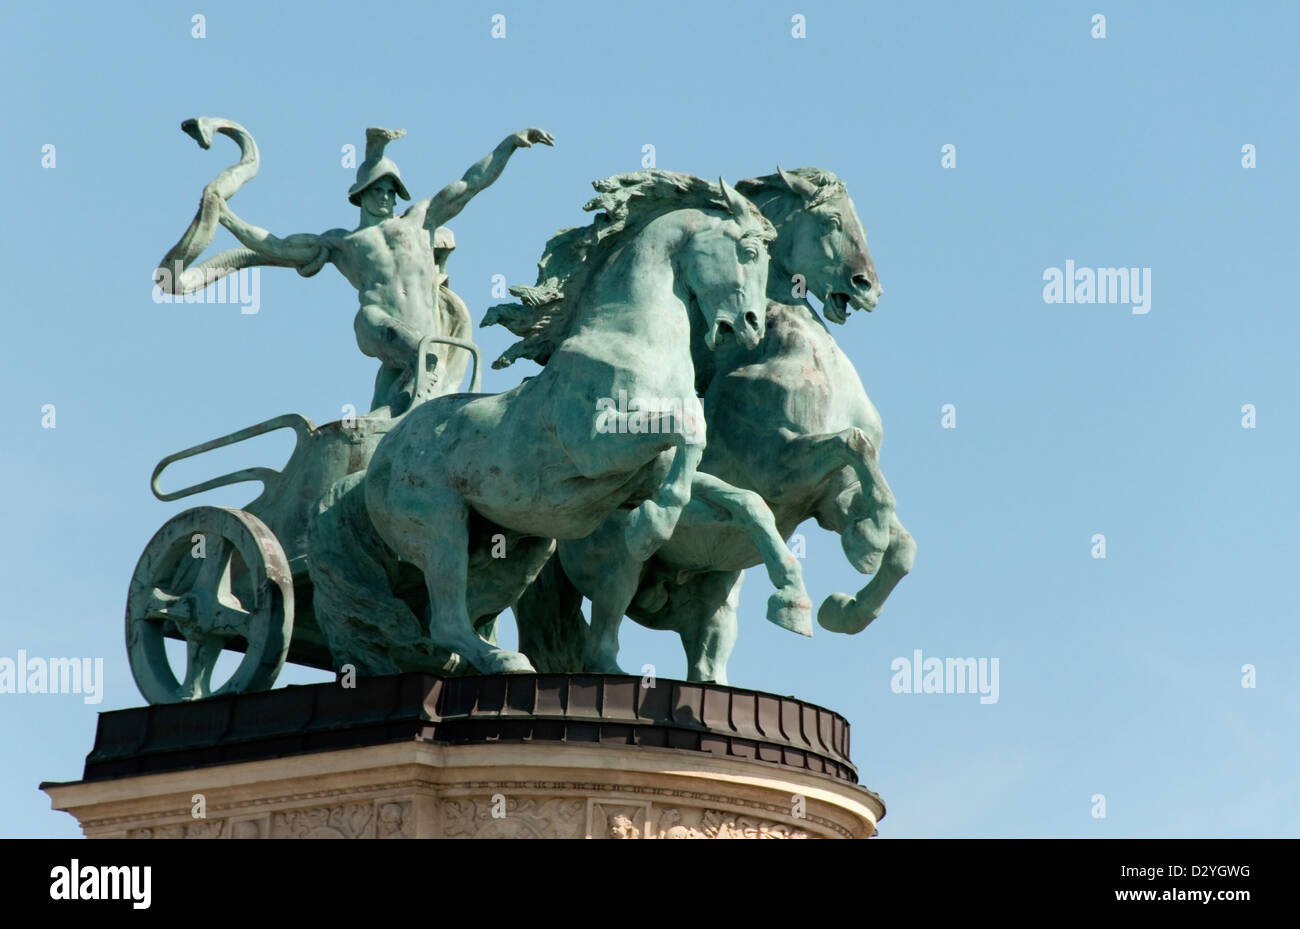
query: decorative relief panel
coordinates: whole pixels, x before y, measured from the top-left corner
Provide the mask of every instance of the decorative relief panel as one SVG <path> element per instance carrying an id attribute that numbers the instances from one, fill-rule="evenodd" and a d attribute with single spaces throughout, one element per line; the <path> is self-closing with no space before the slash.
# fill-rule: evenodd
<path id="1" fill-rule="evenodd" d="M 552 837 L 563 838 L 581 838 L 585 834 L 587 801 L 581 798 L 563 797 L 542 798 L 534 797 L 509 797 L 502 793 L 488 796 L 447 799 L 441 803 L 442 834 L 447 837 L 498 838 Z"/>
<path id="2" fill-rule="evenodd" d="M 591 799 L 588 805 L 588 826 L 587 837 L 624 839 L 649 838 L 651 816 L 649 803 L 645 802 Z"/>
<path id="3" fill-rule="evenodd" d="M 143 827 L 128 830 L 127 838 L 220 838 L 224 836 L 225 819 L 200 819 L 192 822 Z"/>
<path id="4" fill-rule="evenodd" d="M 669 839 L 684 838 L 810 838 L 806 831 L 785 824 L 755 817 L 712 809 L 672 808 L 659 810 L 656 837 Z"/>

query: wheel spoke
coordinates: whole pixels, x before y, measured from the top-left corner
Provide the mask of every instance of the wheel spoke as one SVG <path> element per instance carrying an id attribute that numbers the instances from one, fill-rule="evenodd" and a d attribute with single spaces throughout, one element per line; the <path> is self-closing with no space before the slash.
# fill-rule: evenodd
<path id="1" fill-rule="evenodd" d="M 222 643 L 218 638 L 187 639 L 187 659 L 185 679 L 181 686 L 183 699 L 198 699 L 208 695 L 211 691 L 211 676 L 218 658 L 222 650 Z"/>
<path id="2" fill-rule="evenodd" d="M 195 559 L 202 562 L 196 579 L 191 589 L 195 590 L 216 591 L 228 576 L 229 568 L 229 548 L 224 538 L 216 537 L 209 546 L 205 540 L 204 559 Z M 210 533 L 205 535 L 205 539 L 211 537 Z"/>
<path id="3" fill-rule="evenodd" d="M 148 601 L 143 605 L 143 614 L 140 619 L 163 622 L 174 618 L 180 606 L 181 596 L 170 594 L 155 586 L 150 593 Z"/>
<path id="4" fill-rule="evenodd" d="M 211 615 L 205 618 L 204 629 L 207 634 L 225 639 L 248 636 L 250 620 L 254 613 L 243 609 L 236 600 L 234 604 L 220 603 L 216 606 Z"/>

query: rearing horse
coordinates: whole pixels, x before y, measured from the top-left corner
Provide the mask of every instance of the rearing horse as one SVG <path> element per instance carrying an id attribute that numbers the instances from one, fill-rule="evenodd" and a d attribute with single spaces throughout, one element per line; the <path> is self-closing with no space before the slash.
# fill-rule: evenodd
<path id="1" fill-rule="evenodd" d="M 817 612 L 820 625 L 835 632 L 858 632 L 877 616 L 888 593 L 911 568 L 916 546 L 894 513 L 894 499 L 876 461 L 882 435 L 881 420 L 853 368 L 803 293 L 818 295 L 831 321 L 844 322 L 850 307 L 871 311 L 881 292 L 859 218 L 842 182 L 829 172 L 809 168 L 757 178 L 737 184 L 778 228 L 770 253 L 766 338 L 755 353 L 726 346 L 711 355 L 695 351 L 698 386 L 703 394 L 709 439 L 700 470 L 763 497 L 783 539 L 809 516 L 840 535 L 844 551 L 857 571 L 876 574 L 859 595 L 831 594 Z M 613 570 L 602 556 L 619 530 L 617 515 L 586 539 L 560 543 L 558 553 L 516 605 L 521 648 L 545 670 L 617 671 L 618 625 L 624 613 L 650 628 L 676 630 L 683 639 L 690 680 L 726 681 L 726 662 L 736 639 L 741 571 L 761 558 L 743 514 L 727 514 L 691 502 L 672 537 L 646 564 L 626 560 Z M 593 600 L 590 634 L 580 616 L 581 594 Z"/>

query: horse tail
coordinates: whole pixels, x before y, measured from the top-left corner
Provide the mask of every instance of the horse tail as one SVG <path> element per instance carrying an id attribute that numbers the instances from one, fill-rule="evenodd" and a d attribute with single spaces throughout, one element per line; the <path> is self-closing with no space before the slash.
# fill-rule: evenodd
<path id="1" fill-rule="evenodd" d="M 420 670 L 441 674 L 457 673 L 463 663 L 457 655 L 435 647 L 410 605 L 392 593 L 389 571 L 398 564 L 396 555 L 377 534 L 369 518 L 364 498 L 364 471 L 352 473 L 334 483 L 322 498 L 308 530 L 308 566 L 313 588 L 313 608 L 336 670 L 350 663 L 362 677 Z"/>
<path id="2" fill-rule="evenodd" d="M 588 627 L 582 612 L 582 596 L 563 569 L 558 553 L 554 553 L 548 560 L 532 584 L 528 586 L 513 606 L 517 624 L 519 650 L 527 656 L 538 671 L 545 674 L 582 671 L 582 660 Z"/>

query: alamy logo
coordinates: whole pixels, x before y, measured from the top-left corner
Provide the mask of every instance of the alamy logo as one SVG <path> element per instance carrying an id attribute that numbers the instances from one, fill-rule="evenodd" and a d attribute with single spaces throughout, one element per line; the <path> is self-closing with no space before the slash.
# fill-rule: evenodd
<path id="1" fill-rule="evenodd" d="M 152 297 L 154 304 L 187 304 L 199 303 L 222 304 L 237 304 L 241 306 L 241 314 L 254 315 L 260 310 L 260 268 L 243 268 L 219 278 L 203 288 L 180 294 L 169 292 L 175 289 L 172 285 L 171 272 L 166 268 L 158 268 L 155 273 Z"/>
<path id="2" fill-rule="evenodd" d="M 55 658 L 29 657 L 25 650 L 19 649 L 16 658 L 0 657 L 0 694 L 83 694 L 84 704 L 100 704 L 103 699 L 103 658 Z"/>
<path id="3" fill-rule="evenodd" d="M 1049 304 L 1130 304 L 1134 315 L 1144 315 L 1150 312 L 1151 296 L 1151 268 L 1076 268 L 1073 260 L 1066 260 L 1064 269 L 1051 266 L 1044 271 L 1042 277 L 1046 284 L 1043 290 L 1043 301 Z"/>
<path id="4" fill-rule="evenodd" d="M 999 658 L 953 658 L 923 657 L 920 649 L 915 649 L 911 660 L 905 657 L 898 657 L 891 662 L 890 669 L 895 672 L 890 684 L 893 693 L 957 694 L 980 693 L 980 704 L 997 704 L 999 697 Z"/>
<path id="5" fill-rule="evenodd" d="M 50 897 L 55 900 L 131 900 L 134 909 L 148 909 L 151 904 L 151 866 L 104 866 L 80 865 L 79 859 L 73 858 L 68 866 L 57 866 L 50 871 L 51 878 Z"/>
<path id="6" fill-rule="evenodd" d="M 674 398 L 656 398 L 628 397 L 626 390 L 620 390 L 617 401 L 609 397 L 598 398 L 596 402 L 595 431 L 602 434 L 682 434 L 689 444 L 702 444 L 705 439 L 706 428 L 702 407 L 698 397 Z"/>

